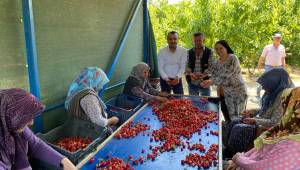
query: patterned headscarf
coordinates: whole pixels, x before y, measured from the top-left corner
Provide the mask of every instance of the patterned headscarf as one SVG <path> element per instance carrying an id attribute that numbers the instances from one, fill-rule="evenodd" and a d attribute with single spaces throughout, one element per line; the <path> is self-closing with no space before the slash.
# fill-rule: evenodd
<path id="1" fill-rule="evenodd" d="M 69 89 L 65 103 L 65 108 L 68 109 L 70 102 L 76 94 L 80 93 L 81 91 L 89 89 L 95 91 L 97 94 L 103 87 L 103 86 L 109 82 L 109 80 L 106 75 L 104 71 L 97 67 L 88 67 L 84 69 L 79 75 L 72 83 L 69 88 Z"/>
<path id="2" fill-rule="evenodd" d="M 266 72 L 262 75 L 261 75 L 257 81 L 262 87 L 265 91 L 265 92 L 262 98 L 262 106 L 260 112 L 261 113 L 265 112 L 274 102 L 276 98 L 277 95 L 285 89 L 288 88 L 294 87 L 294 85 L 289 75 L 284 69 L 280 68 L 274 68 L 267 72 Z"/>
<path id="3" fill-rule="evenodd" d="M 8 89 L 0 90 L 0 119 L 1 117 L 0 124 L 0 150 L 1 158 L 4 163 L 9 170 L 14 163 L 16 154 L 21 155 L 20 158 L 27 159 L 27 154 L 24 147 L 24 142 L 20 135 L 17 131 L 23 128 L 34 118 L 36 114 L 43 111 L 44 107 L 34 96 L 22 89 L 12 88 L 14 89 Z"/>
<path id="4" fill-rule="evenodd" d="M 147 81 L 147 78 L 144 77 L 144 73 L 145 71 L 149 71 L 150 69 L 150 67 L 145 63 L 141 62 L 139 63 L 133 67 L 131 72 L 129 76 L 132 77 L 133 77 L 140 81 L 140 82 L 142 86 L 143 87 L 144 87 Z"/>
<path id="5" fill-rule="evenodd" d="M 273 144 L 277 143 L 282 140 L 287 139 L 298 141 L 300 142 L 300 87 L 297 87 L 297 88 L 285 90 L 282 96 L 282 103 L 284 111 L 283 115 L 279 124 L 276 126 L 265 132 L 259 137 L 255 140 L 255 147 L 257 148 L 261 148 L 263 144 Z"/>

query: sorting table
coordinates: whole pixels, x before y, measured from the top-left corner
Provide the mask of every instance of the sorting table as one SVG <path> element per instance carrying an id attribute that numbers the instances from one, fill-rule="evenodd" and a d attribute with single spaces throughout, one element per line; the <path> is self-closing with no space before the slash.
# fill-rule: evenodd
<path id="1" fill-rule="evenodd" d="M 159 142 L 154 141 L 150 142 L 151 135 L 150 132 L 157 129 L 161 128 L 162 124 L 158 119 L 156 115 L 152 113 L 152 105 L 146 104 L 138 110 L 128 121 L 132 120 L 135 123 L 139 121 L 145 124 L 150 125 L 151 129 L 144 132 L 146 133 L 141 133 L 133 138 L 125 139 L 117 139 L 113 137 L 122 126 L 113 134 L 100 145 L 94 152 L 89 155 L 78 164 L 77 167 L 84 170 L 96 169 L 96 163 L 99 163 L 100 158 L 106 160 L 110 157 L 117 157 L 124 160 L 126 163 L 128 160 L 128 156 L 132 155 L 134 159 L 138 159 L 141 156 L 146 157 L 146 155 L 152 151 L 148 148 L 151 144 L 154 148 Z M 188 165 L 181 165 L 181 160 L 184 160 L 186 156 L 190 153 L 196 153 L 187 149 L 181 150 L 178 146 L 174 151 L 164 152 L 159 155 L 154 161 L 148 160 L 142 164 L 134 165 L 133 168 L 137 170 L 170 170 L 193 169 L 198 169 L 197 167 L 193 167 Z M 194 133 L 189 141 L 192 144 L 197 143 L 201 143 L 205 148 L 207 152 L 211 144 L 219 144 L 219 158 L 220 156 L 220 141 L 219 136 L 211 135 L 212 134 L 206 135 L 212 131 L 219 131 L 219 125 L 220 121 L 217 123 L 213 122 L 208 124 L 209 128 L 206 129 L 203 127 L 200 134 Z M 204 103 L 200 101 L 201 97 L 195 96 L 180 96 L 179 98 L 183 98 L 188 99 L 193 101 L 193 105 L 197 107 L 201 110 L 207 110 L 216 112 L 218 116 L 220 111 L 219 103 L 219 99 L 212 97 L 208 97 L 208 102 Z M 216 165 L 209 168 L 211 170 L 217 169 L 221 167 L 221 165 Z M 92 157 L 95 161 L 93 163 L 89 162 Z M 141 153 L 142 150 L 145 150 L 145 153 Z M 201 138 L 201 142 L 199 142 L 199 138 Z M 206 153 L 202 153 L 199 155 L 203 155 Z M 180 138 L 184 140 L 184 138 Z"/>

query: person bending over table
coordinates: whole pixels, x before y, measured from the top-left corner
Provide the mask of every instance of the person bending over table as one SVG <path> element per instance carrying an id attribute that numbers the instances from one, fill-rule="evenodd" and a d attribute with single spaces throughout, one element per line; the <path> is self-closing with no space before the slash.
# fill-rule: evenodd
<path id="1" fill-rule="evenodd" d="M 160 92 L 152 87 L 148 80 L 150 68 L 146 63 L 141 62 L 134 66 L 129 76 L 126 81 L 123 92 L 124 94 L 138 97 L 147 101 L 156 100 L 164 102 L 168 100 L 166 97 L 170 95 L 169 94 L 165 92 Z"/>
<path id="2" fill-rule="evenodd" d="M 72 83 L 69 88 L 69 89 L 65 103 L 65 107 L 70 114 L 75 117 L 81 119 L 90 121 L 95 124 L 102 127 L 108 127 L 113 126 L 118 124 L 119 118 L 114 116 L 109 119 L 106 110 L 106 106 L 99 96 L 98 94 L 105 84 L 109 83 L 109 80 L 103 70 L 97 67 L 87 67 L 82 71 Z"/>

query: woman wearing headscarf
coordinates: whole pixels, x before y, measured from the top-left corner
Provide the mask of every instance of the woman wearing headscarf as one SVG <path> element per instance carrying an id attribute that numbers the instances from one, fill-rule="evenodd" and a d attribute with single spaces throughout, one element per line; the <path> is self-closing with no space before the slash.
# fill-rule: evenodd
<path id="1" fill-rule="evenodd" d="M 97 125 L 104 127 L 115 125 L 118 123 L 119 119 L 116 117 L 107 118 L 106 107 L 104 103 L 101 99 L 98 94 L 105 84 L 109 83 L 109 80 L 103 70 L 99 68 L 95 67 L 87 67 L 82 71 L 72 83 L 69 88 L 69 89 L 65 103 L 65 107 L 72 116 L 76 117 L 81 119 L 90 121 Z"/>
<path id="2" fill-rule="evenodd" d="M 294 87 L 293 83 L 288 74 L 284 69 L 280 68 L 274 68 L 260 76 L 257 82 L 261 85 L 265 92 L 262 98 L 262 104 L 261 109 L 245 110 L 242 114 L 243 118 L 237 119 L 231 122 L 228 127 L 229 136 L 228 137 L 227 148 L 225 153 L 230 157 L 237 152 L 243 152 L 249 150 L 253 146 L 253 142 L 256 136 L 257 130 L 266 130 L 273 126 L 277 124 L 282 116 L 283 110 L 281 103 L 281 97 L 285 89 L 289 88 Z"/>
<path id="3" fill-rule="evenodd" d="M 300 104 L 300 88 L 298 87 L 285 92 L 282 97 L 283 115 L 281 119 L 279 124 L 270 129 L 271 130 L 266 131 L 257 138 L 254 143 L 254 148 L 249 151 L 245 153 L 237 153 L 230 162 L 227 169 L 252 170 L 266 170 L 264 169 L 281 170 L 283 169 L 288 170 L 300 170 Z"/>
<path id="4" fill-rule="evenodd" d="M 163 92 L 160 92 L 153 88 L 149 82 L 149 78 L 148 80 L 150 68 L 146 63 L 141 62 L 134 66 L 129 76 L 126 81 L 123 92 L 125 94 L 138 97 L 146 100 L 147 101 L 155 100 L 164 101 L 162 102 L 167 101 L 167 98 L 168 94 Z"/>
<path id="5" fill-rule="evenodd" d="M 5 89 L 0 91 L 0 170 L 32 170 L 31 166 L 29 162 L 29 157 L 35 158 L 55 167 L 59 170 L 61 168 L 71 170 L 76 168 L 68 159 L 57 152 L 33 134 L 33 132 L 26 126 L 32 125 L 34 117 L 39 113 L 43 111 L 44 107 L 34 96 L 24 90 L 20 89 Z"/>
<path id="6" fill-rule="evenodd" d="M 221 102 L 221 109 L 223 113 L 226 123 L 229 122 L 235 118 L 245 109 L 247 97 L 246 87 L 243 78 L 242 79 L 240 64 L 238 59 L 229 45 L 225 40 L 221 40 L 215 43 L 215 48 L 217 55 L 218 53 L 219 59 L 213 62 L 210 72 L 212 74 L 210 79 L 201 83 L 202 88 L 206 88 L 214 84 L 218 86 L 218 94 L 220 98 Z"/>

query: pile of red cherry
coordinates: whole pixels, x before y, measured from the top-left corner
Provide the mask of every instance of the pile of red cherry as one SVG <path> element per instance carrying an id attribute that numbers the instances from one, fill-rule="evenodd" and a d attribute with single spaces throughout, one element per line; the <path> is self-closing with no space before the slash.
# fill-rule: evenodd
<path id="1" fill-rule="evenodd" d="M 142 122 L 137 122 L 134 126 L 133 121 L 131 121 L 129 122 L 123 126 L 120 130 L 114 137 L 118 139 L 125 138 L 130 138 L 135 136 L 139 134 L 139 133 L 147 130 L 150 129 L 150 126 L 145 124 L 140 123 Z"/>
<path id="2" fill-rule="evenodd" d="M 134 170 L 134 168 L 128 163 L 126 163 L 121 159 L 114 157 L 112 157 L 112 158 L 106 161 L 104 160 L 100 161 L 100 163 L 96 164 L 96 170 Z"/>
<path id="3" fill-rule="evenodd" d="M 202 127 L 207 127 L 208 122 L 217 122 L 218 118 L 215 112 L 207 111 L 200 111 L 198 107 L 193 106 L 192 100 L 182 99 L 175 99 L 168 101 L 162 105 L 158 103 L 152 103 L 153 107 L 153 112 L 156 114 L 163 125 L 159 130 L 155 130 L 151 133 L 153 137 L 156 142 L 160 141 L 161 144 L 151 149 L 152 153 L 147 155 L 147 158 L 154 160 L 157 155 L 158 157 L 157 150 L 161 153 L 167 151 L 174 150 L 177 146 L 181 146 L 185 149 L 185 145 L 180 139 L 180 137 L 184 137 L 190 139 L 193 133 L 197 132 L 200 133 Z M 204 146 L 200 144 L 196 144 L 191 147 L 188 142 L 188 147 L 190 150 L 197 149 L 202 152 L 206 152 Z M 213 152 L 209 150 L 205 157 L 207 161 L 213 160 L 211 158 L 216 158 L 216 152 L 213 157 L 211 157 Z M 206 163 L 203 163 L 204 166 L 201 167 L 206 167 Z M 208 164 L 210 167 L 211 163 Z"/>
<path id="4" fill-rule="evenodd" d="M 201 152 L 205 152 L 205 149 L 203 145 L 201 144 L 194 144 L 193 146 L 192 144 L 191 150 L 199 150 Z"/>
<path id="5" fill-rule="evenodd" d="M 214 122 L 217 124 L 218 119 L 216 112 L 206 111 L 201 111 L 193 105 L 192 101 L 187 99 L 172 99 L 163 104 L 156 101 L 151 103 L 153 113 L 157 115 L 159 120 L 163 123 L 160 129 L 152 131 L 152 137 L 150 137 L 150 142 L 157 142 L 157 146 L 149 145 L 150 153 L 146 154 L 144 159 L 142 155 L 137 159 L 133 159 L 132 155 L 128 155 L 129 162 L 126 163 L 122 160 L 118 160 L 117 158 L 113 158 L 108 161 L 102 161 L 96 166 L 99 168 L 103 167 L 107 169 L 112 168 L 117 170 L 120 164 L 121 164 L 124 170 L 130 169 L 130 163 L 133 165 L 143 164 L 146 159 L 154 161 L 161 153 L 168 151 L 174 150 L 178 147 L 181 147 L 181 151 L 187 147 L 190 151 L 194 150 L 198 150 L 203 153 L 205 153 L 205 147 L 201 144 L 195 144 L 191 146 L 189 141 L 183 142 L 182 137 L 186 139 L 190 139 L 194 133 L 198 132 L 200 135 L 202 127 L 208 128 L 208 122 Z M 180 163 L 184 164 L 206 168 L 209 168 L 212 164 L 216 165 L 218 145 L 212 144 L 204 156 L 191 153 Z M 149 130 L 151 126 L 138 122 L 135 126 L 132 121 L 123 126 L 115 136 L 117 139 L 133 137 L 144 131 Z M 217 132 L 210 131 L 210 133 L 217 136 Z M 140 153 L 145 153 L 144 148 Z M 112 164 L 115 166 L 107 166 Z"/>
<path id="6" fill-rule="evenodd" d="M 194 167 L 197 166 L 198 166 L 198 168 L 204 167 L 202 168 L 209 168 L 212 164 L 216 165 L 217 163 L 217 155 L 216 157 L 218 150 L 218 145 L 214 144 L 212 144 L 209 149 L 207 153 L 203 156 L 200 155 L 196 153 L 190 153 L 190 154 L 186 156 L 185 160 L 182 160 L 181 163 L 182 165 L 187 164 Z"/>
<path id="7" fill-rule="evenodd" d="M 92 143 L 92 139 L 90 138 L 86 138 L 75 136 L 77 137 L 70 137 L 64 138 L 56 142 L 55 141 L 55 146 L 56 145 L 62 148 L 71 152 L 74 152 L 80 149 L 84 149 L 85 148 L 91 143 Z"/>

